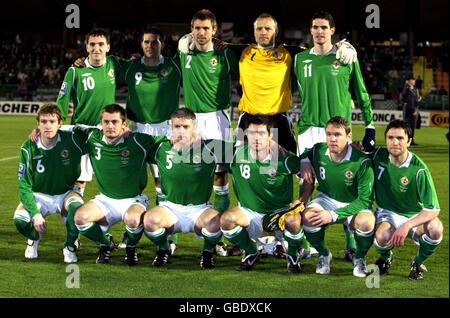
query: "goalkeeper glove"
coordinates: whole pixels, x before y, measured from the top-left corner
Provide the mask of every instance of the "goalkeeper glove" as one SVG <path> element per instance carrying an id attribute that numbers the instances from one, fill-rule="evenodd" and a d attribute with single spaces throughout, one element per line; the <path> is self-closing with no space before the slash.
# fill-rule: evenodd
<path id="1" fill-rule="evenodd" d="M 363 145 L 364 151 L 369 153 L 373 151 L 375 149 L 376 145 L 376 139 L 375 128 L 365 128 L 365 135 L 363 139 Z"/>
<path id="2" fill-rule="evenodd" d="M 357 61 L 357 54 L 356 50 L 350 43 L 345 40 L 347 39 L 344 39 L 336 43 L 337 48 L 336 57 L 341 63 L 346 64 L 351 64 Z"/>
<path id="3" fill-rule="evenodd" d="M 191 33 L 189 33 L 180 38 L 179 42 L 178 43 L 178 48 L 181 53 L 188 54 L 189 51 L 193 51 L 195 47 L 193 34 Z"/>

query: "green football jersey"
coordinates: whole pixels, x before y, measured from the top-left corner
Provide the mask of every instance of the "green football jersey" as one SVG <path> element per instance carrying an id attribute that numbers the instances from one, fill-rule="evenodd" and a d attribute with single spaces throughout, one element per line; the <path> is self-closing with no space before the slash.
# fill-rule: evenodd
<path id="1" fill-rule="evenodd" d="M 250 153 L 249 145 L 245 144 L 237 148 L 232 162 L 230 166 L 235 194 L 241 206 L 260 213 L 271 213 L 281 208 L 286 208 L 293 200 L 293 174 L 297 174 L 300 169 L 300 158 L 292 153 L 288 152 L 285 158 L 281 153 L 277 161 L 269 154 L 265 161 L 255 160 Z"/>
<path id="2" fill-rule="evenodd" d="M 370 97 L 367 91 L 363 80 L 358 61 L 348 65 L 341 64 L 336 58 L 336 47 L 326 55 L 317 55 L 312 49 L 304 51 L 295 55 L 293 66 L 298 88 L 302 102 L 301 107 L 301 113 L 298 125 L 298 133 L 299 135 L 306 131 L 310 126 L 321 127 L 325 127 L 328 120 L 335 116 L 341 116 L 347 119 L 351 124 L 352 114 L 352 107 L 350 86 L 352 88 L 357 100 L 359 109 L 361 109 L 365 125 L 373 124 L 373 116 Z"/>
<path id="3" fill-rule="evenodd" d="M 349 146 L 346 157 L 340 162 L 336 162 L 332 160 L 326 143 L 316 143 L 314 147 L 305 153 L 313 165 L 318 181 L 318 190 L 335 200 L 344 203 L 349 203 L 348 206 L 334 210 L 338 216 L 338 220 L 354 215 L 363 210 L 372 208 L 373 198 L 374 174 L 372 162 L 369 156 L 355 148 Z"/>
<path id="4" fill-rule="evenodd" d="M 34 199 L 33 192 L 38 192 L 50 195 L 57 195 L 62 194 L 72 189 L 81 172 L 80 163 L 82 152 L 82 144 L 83 140 L 77 137 L 72 138 L 72 132 L 59 130 L 57 143 L 50 149 L 45 149 L 39 139 L 37 143 L 28 140 L 23 143 L 20 152 L 19 161 L 18 180 L 19 196 L 20 200 L 28 212 L 33 216 L 39 212 Z"/>
<path id="5" fill-rule="evenodd" d="M 160 176 L 161 188 L 162 192 L 166 195 L 166 199 L 171 202 L 182 205 L 198 205 L 207 203 L 211 195 L 214 179 L 214 174 L 217 163 L 222 163 L 232 156 L 233 147 L 233 143 L 219 140 L 206 140 L 198 147 L 192 147 L 188 150 L 184 151 L 180 151 L 172 147 L 170 140 L 160 144 L 155 155 L 151 160 L 152 163 L 157 164 Z"/>
<path id="6" fill-rule="evenodd" d="M 86 140 L 83 146 L 83 151 L 89 155 L 99 190 L 103 194 L 110 198 L 117 199 L 131 198 L 141 194 L 146 186 L 148 178 L 146 164 L 156 149 L 159 143 L 166 139 L 164 136 L 158 137 L 137 133 L 132 134 L 127 138 L 122 138 L 115 144 L 111 144 L 107 143 L 101 130 L 95 129 L 89 129 L 83 130 L 76 127 L 73 133 L 82 135 Z"/>
<path id="7" fill-rule="evenodd" d="M 70 67 L 66 73 L 56 102 L 62 113 L 63 121 L 67 118 L 70 99 L 72 99 L 73 107 L 73 113 L 71 121 L 71 125 L 80 124 L 95 126 L 100 123 L 100 114 L 102 109 L 107 105 L 115 103 L 116 73 L 120 71 L 120 65 L 124 60 L 114 56 L 107 56 L 106 61 L 101 67 L 94 67 L 89 64 L 87 57 L 85 61 L 86 65 L 84 68 Z"/>
<path id="8" fill-rule="evenodd" d="M 232 50 L 226 48 L 219 50 L 212 50 L 205 52 L 195 49 L 187 54 L 182 53 L 178 51 L 182 73 L 184 101 L 186 107 L 197 113 L 213 112 L 229 108 L 231 104 L 231 78 L 239 78 L 239 66 L 235 55 Z"/>
<path id="9" fill-rule="evenodd" d="M 146 66 L 143 61 L 144 58 L 132 60 L 124 64 L 121 74 L 121 79 L 127 84 L 128 88 L 127 105 L 126 103 L 127 118 L 140 123 L 159 123 L 169 119 L 171 114 L 179 107 L 179 100 L 181 81 L 181 71 L 179 66 L 179 62 L 169 57 L 163 57 L 163 62 L 155 66 Z"/>
<path id="10" fill-rule="evenodd" d="M 432 177 L 425 163 L 414 154 L 410 152 L 407 161 L 399 167 L 391 163 L 390 157 L 389 153 L 385 147 L 380 147 L 374 154 L 373 162 L 376 176 L 375 185 L 376 202 L 379 207 L 392 211 L 400 215 L 410 218 L 423 210 L 436 211 L 440 211 L 438 200 Z"/>

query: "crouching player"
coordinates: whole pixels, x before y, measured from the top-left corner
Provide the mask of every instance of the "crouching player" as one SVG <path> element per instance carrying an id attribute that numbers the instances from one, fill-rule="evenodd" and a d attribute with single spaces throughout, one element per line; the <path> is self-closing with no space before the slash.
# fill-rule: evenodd
<path id="1" fill-rule="evenodd" d="M 251 240 L 266 236 L 262 229 L 262 223 L 266 221 L 265 216 L 275 214 L 277 219 L 283 212 L 287 212 L 293 199 L 293 174 L 300 172 L 300 158 L 289 152 L 284 155 L 278 152 L 278 148 L 271 147 L 271 128 L 276 128 L 269 117 L 264 115 L 249 115 L 246 133 L 248 143 L 236 148 L 233 159 L 230 165 L 235 193 L 239 202 L 239 206 L 228 210 L 221 216 L 220 221 L 223 234 L 231 242 L 245 251 L 238 271 L 250 271 L 259 258 L 255 243 Z M 287 257 L 287 272 L 292 273 L 301 273 L 301 268 L 297 253 L 303 238 L 303 233 L 300 214 L 295 212 L 285 216 L 285 222 L 284 239 L 288 242 Z"/>
<path id="2" fill-rule="evenodd" d="M 303 214 L 303 226 L 306 237 L 311 244 L 319 253 L 318 264 L 316 268 L 316 274 L 329 274 L 332 255 L 327 246 L 324 238 L 326 229 L 330 224 L 343 223 L 354 233 L 357 247 L 356 253 L 353 261 L 354 265 L 353 275 L 359 277 L 365 277 L 367 273 L 365 256 L 372 244 L 375 224 L 375 216 L 371 209 L 373 201 L 373 190 L 374 176 L 372 163 L 368 155 L 349 145 L 351 138 L 351 131 L 348 121 L 339 115 L 328 120 L 325 129 L 326 143 L 316 143 L 312 149 L 305 153 L 311 163 L 302 161 L 302 166 L 311 164 L 318 179 L 318 194 L 308 205 Z"/>
<path id="3" fill-rule="evenodd" d="M 412 262 L 409 278 L 413 280 L 423 280 L 423 272 L 427 271 L 423 262 L 435 252 L 443 237 L 443 226 L 438 217 L 440 210 L 437 196 L 431 175 L 425 163 L 408 149 L 412 141 L 412 131 L 407 122 L 399 120 L 391 121 L 385 130 L 386 146 L 379 148 L 374 154 L 373 162 L 376 174 L 375 187 L 377 210 L 377 223 L 374 243 L 378 252 L 382 255 L 376 262 L 382 275 L 386 275 L 393 259 L 393 254 L 391 250 L 395 247 L 403 246 L 406 236 L 410 235 L 414 243 L 420 246 L 417 255 Z"/>
<path id="4" fill-rule="evenodd" d="M 168 236 L 180 232 L 187 233 L 192 232 L 199 239 L 204 239 L 200 263 L 201 268 L 206 269 L 214 268 L 213 251 L 216 245 L 220 241 L 222 234 L 220 228 L 218 211 L 208 203 L 213 188 L 214 174 L 217 163 L 224 162 L 226 143 L 232 148 L 232 142 L 228 143 L 218 140 L 208 140 L 202 141 L 198 139 L 194 142 L 196 128 L 196 117 L 194 112 L 187 108 L 179 108 L 171 114 L 172 136 L 173 144 L 169 141 L 162 142 L 158 148 L 151 162 L 157 164 L 160 175 L 162 193 L 166 196 L 166 201 L 161 202 L 146 213 L 144 219 L 145 235 L 159 248 L 152 265 L 158 267 L 166 264 L 170 255 Z"/>
<path id="5" fill-rule="evenodd" d="M 149 205 L 149 197 L 142 193 L 147 184 L 148 178 L 146 164 L 150 155 L 158 145 L 166 137 L 155 137 L 139 133 L 124 137 L 124 129 L 126 125 L 125 111 L 119 104 L 109 104 L 101 111 L 101 122 L 102 130 L 75 128 L 74 134 L 84 135 L 85 141 L 83 151 L 89 154 L 100 193 L 92 200 L 88 202 L 78 209 L 75 215 L 75 223 L 80 233 L 101 245 L 96 263 L 109 263 L 110 252 L 116 248 L 111 235 L 105 232 L 116 223 L 123 221 L 125 225 L 128 236 L 125 261 L 127 265 L 137 265 L 136 245 L 142 236 L 143 231 L 142 218 Z"/>
<path id="6" fill-rule="evenodd" d="M 63 250 L 64 262 L 69 263 L 76 262 L 75 245 L 78 236 L 78 232 L 74 224 L 74 212 L 84 203 L 79 193 L 73 191 L 74 185 L 80 174 L 81 146 L 82 141 L 72 137 L 72 132 L 59 130 L 62 123 L 61 111 L 56 105 L 48 104 L 40 108 L 37 114 L 37 124 L 40 135 L 35 142 L 28 140 L 21 146 L 19 161 L 18 182 L 20 203 L 14 214 L 14 224 L 19 232 L 28 238 L 25 258 L 38 258 L 38 246 L 47 227 L 45 219 L 48 215 L 57 213 L 61 215 L 61 220 L 66 224 L 67 232 Z"/>

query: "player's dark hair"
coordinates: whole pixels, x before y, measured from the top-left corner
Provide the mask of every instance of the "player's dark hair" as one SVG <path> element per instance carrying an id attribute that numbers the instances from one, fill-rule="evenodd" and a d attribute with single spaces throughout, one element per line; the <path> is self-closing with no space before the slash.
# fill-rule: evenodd
<path id="1" fill-rule="evenodd" d="M 206 9 L 202 9 L 202 10 L 197 11 L 194 15 L 191 21 L 191 27 L 193 27 L 195 19 L 196 20 L 210 20 L 212 25 L 212 27 L 213 29 L 217 27 L 217 23 L 216 16 L 210 10 Z"/>
<path id="2" fill-rule="evenodd" d="M 387 126 L 385 130 L 385 138 L 386 136 L 388 131 L 393 128 L 400 128 L 404 130 L 408 137 L 408 140 L 412 138 L 413 137 L 412 132 L 412 130 L 408 122 L 407 122 L 403 120 L 396 119 L 396 120 L 391 121 Z"/>
<path id="3" fill-rule="evenodd" d="M 337 128 L 344 128 L 345 131 L 347 135 L 351 132 L 351 128 L 349 123 L 347 119 L 341 116 L 335 116 L 328 121 L 325 127 L 325 128 L 331 125 Z"/>
<path id="4" fill-rule="evenodd" d="M 193 111 L 189 109 L 184 107 L 185 108 L 179 108 L 172 113 L 171 115 L 171 119 L 177 118 L 190 119 L 194 121 L 196 120 L 196 116 L 194 112 Z"/>
<path id="5" fill-rule="evenodd" d="M 257 125 L 264 125 L 267 127 L 267 131 L 268 131 L 270 135 L 270 129 L 272 128 L 276 128 L 276 125 L 274 121 L 270 116 L 264 115 L 259 114 L 255 115 L 248 114 L 248 116 L 246 119 L 246 126 L 249 127 L 251 123 L 252 124 Z"/>
<path id="6" fill-rule="evenodd" d="M 112 114 L 115 113 L 120 113 L 120 119 L 121 117 L 122 121 L 126 121 L 126 113 L 124 108 L 118 104 L 109 104 L 102 109 L 101 114 L 101 120 L 104 112 Z"/>
<path id="7" fill-rule="evenodd" d="M 40 116 L 45 114 L 56 115 L 58 119 L 58 122 L 62 121 L 62 115 L 60 109 L 54 104 L 46 104 L 39 108 L 36 118 L 39 123 L 40 117 Z"/>
<path id="8" fill-rule="evenodd" d="M 274 16 L 268 13 L 263 13 L 259 15 L 255 20 L 253 24 L 255 25 L 256 21 L 260 19 L 269 18 L 273 20 L 275 24 L 276 30 L 278 30 L 278 23 Z"/>
<path id="9" fill-rule="evenodd" d="M 141 35 L 141 41 L 142 41 L 145 34 L 154 34 L 159 36 L 159 39 L 162 43 L 165 42 L 166 38 L 165 34 L 163 33 L 161 29 L 154 27 L 149 27 L 144 30 Z"/>
<path id="10" fill-rule="evenodd" d="M 107 45 L 108 44 L 110 43 L 110 34 L 108 30 L 103 28 L 95 28 L 88 33 L 85 38 L 85 43 L 87 44 L 91 36 L 101 36 L 105 37 Z"/>
<path id="11" fill-rule="evenodd" d="M 313 24 L 313 20 L 318 19 L 323 19 L 328 21 L 331 29 L 332 28 L 335 27 L 335 23 L 332 15 L 329 13 L 325 11 L 317 11 L 312 17 L 310 21 L 310 26 L 311 28 Z"/>

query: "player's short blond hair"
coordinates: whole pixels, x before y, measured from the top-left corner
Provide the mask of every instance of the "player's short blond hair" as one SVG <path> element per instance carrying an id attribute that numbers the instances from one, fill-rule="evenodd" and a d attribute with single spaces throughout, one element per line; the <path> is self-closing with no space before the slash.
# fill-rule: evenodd
<path id="1" fill-rule="evenodd" d="M 269 18 L 273 20 L 275 25 L 275 30 L 278 30 L 278 23 L 274 16 L 268 13 L 263 13 L 259 15 L 255 20 L 253 24 L 255 28 L 257 20 L 262 19 L 264 19 Z"/>

